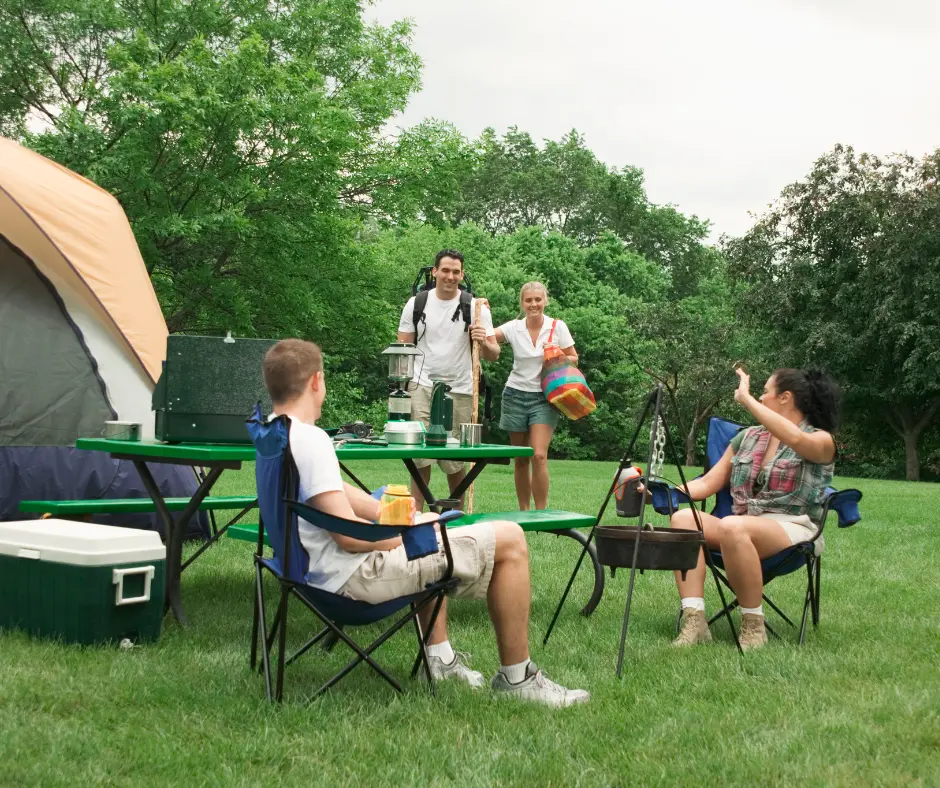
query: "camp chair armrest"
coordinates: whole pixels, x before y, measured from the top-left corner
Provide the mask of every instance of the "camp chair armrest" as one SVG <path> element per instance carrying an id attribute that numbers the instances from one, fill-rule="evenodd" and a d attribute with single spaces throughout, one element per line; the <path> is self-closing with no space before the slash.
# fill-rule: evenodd
<path id="1" fill-rule="evenodd" d="M 651 495 L 653 508 L 657 513 L 670 516 L 679 509 L 680 504 L 687 504 L 692 502 L 689 496 L 674 486 L 662 481 L 654 481 L 647 482 L 647 487 Z"/>

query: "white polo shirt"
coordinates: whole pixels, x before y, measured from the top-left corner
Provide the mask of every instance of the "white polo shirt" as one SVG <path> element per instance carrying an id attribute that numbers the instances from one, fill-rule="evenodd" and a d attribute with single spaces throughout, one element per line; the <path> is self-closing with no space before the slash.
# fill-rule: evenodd
<path id="1" fill-rule="evenodd" d="M 512 347 L 514 358 L 513 367 L 505 386 L 521 391 L 530 392 L 541 392 L 540 375 L 544 358 L 544 347 L 551 331 L 553 319 L 543 314 L 543 322 L 535 344 L 533 344 L 524 318 L 506 322 L 498 328 L 503 332 L 506 342 Z M 563 350 L 573 347 L 574 341 L 568 328 L 564 321 L 559 319 L 556 324 L 552 342 L 556 344 Z"/>
<path id="2" fill-rule="evenodd" d="M 471 342 L 463 317 L 459 315 L 453 320 L 454 313 L 459 305 L 459 295 L 447 301 L 438 298 L 436 289 L 431 289 L 428 294 L 425 310 L 425 322 L 416 328 L 413 321 L 415 297 L 410 298 L 402 311 L 398 332 L 417 334 L 417 347 L 424 355 L 415 357 L 415 373 L 414 382 L 430 388 L 433 379 L 443 381 L 451 385 L 453 393 L 473 395 Z M 489 309 L 485 305 L 481 310 L 480 322 L 488 337 L 495 334 Z M 471 321 L 474 314 L 476 299 L 471 299 Z"/>

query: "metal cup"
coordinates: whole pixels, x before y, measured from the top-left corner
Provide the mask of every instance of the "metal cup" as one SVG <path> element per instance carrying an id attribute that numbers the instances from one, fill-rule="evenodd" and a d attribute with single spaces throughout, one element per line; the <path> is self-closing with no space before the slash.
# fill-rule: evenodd
<path id="1" fill-rule="evenodd" d="M 126 421 L 105 421 L 103 435 L 106 438 L 114 440 L 139 441 L 141 433 L 141 423 Z"/>
<path id="2" fill-rule="evenodd" d="M 461 446 L 467 446 L 471 447 L 480 445 L 482 442 L 482 424 L 463 423 L 459 425 L 460 435 L 460 442 Z"/>

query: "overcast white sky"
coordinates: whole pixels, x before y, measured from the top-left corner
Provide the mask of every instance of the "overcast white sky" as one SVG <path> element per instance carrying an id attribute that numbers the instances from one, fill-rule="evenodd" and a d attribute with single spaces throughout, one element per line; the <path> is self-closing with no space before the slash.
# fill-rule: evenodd
<path id="1" fill-rule="evenodd" d="M 940 146 L 940 0 L 462 0 L 380 0 L 369 14 L 383 22 L 409 17 L 416 23 L 414 46 L 424 61 L 423 88 L 396 123 L 407 127 L 429 116 L 449 120 L 471 138 L 490 125 L 502 132 L 513 123 L 540 139 L 557 139 L 573 127 L 586 135 L 589 147 L 608 165 L 634 165 L 644 169 L 649 198 L 711 220 L 715 239 L 721 233 L 740 234 L 750 226 L 749 211 L 760 213 L 785 185 L 807 174 L 814 160 L 838 141 L 875 153 L 906 151 L 919 156 Z"/>

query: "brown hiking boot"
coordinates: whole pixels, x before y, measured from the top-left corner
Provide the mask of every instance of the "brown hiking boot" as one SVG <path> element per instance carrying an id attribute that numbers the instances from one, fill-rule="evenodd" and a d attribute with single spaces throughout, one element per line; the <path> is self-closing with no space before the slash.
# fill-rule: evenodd
<path id="1" fill-rule="evenodd" d="M 683 607 L 679 634 L 672 643 L 673 646 L 687 646 L 702 643 L 707 643 L 713 640 L 709 629 L 706 615 L 704 611 Z"/>
<path id="2" fill-rule="evenodd" d="M 767 637 L 764 616 L 755 614 L 744 613 L 741 619 L 741 627 L 739 639 L 742 650 L 754 649 L 763 647 L 767 642 Z"/>

